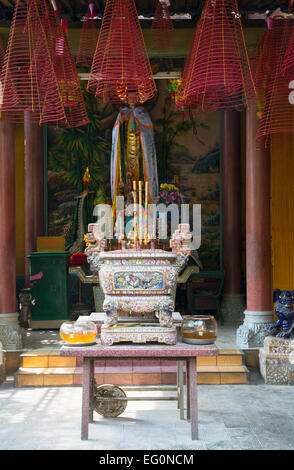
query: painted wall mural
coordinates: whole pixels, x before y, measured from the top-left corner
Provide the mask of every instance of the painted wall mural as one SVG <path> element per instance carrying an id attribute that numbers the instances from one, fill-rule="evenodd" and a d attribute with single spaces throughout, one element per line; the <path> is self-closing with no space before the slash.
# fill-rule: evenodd
<path id="1" fill-rule="evenodd" d="M 192 122 L 190 116 L 186 113 L 184 122 L 181 113 L 174 113 L 169 100 L 168 83 L 164 80 L 159 80 L 159 96 L 155 107 L 150 113 L 157 137 L 157 149 L 158 166 L 164 166 L 161 161 L 163 156 L 161 150 L 167 148 L 162 145 L 162 134 L 164 126 L 166 127 L 169 141 L 168 155 L 166 172 L 168 181 L 173 183 L 174 175 L 178 180 L 180 189 L 187 204 L 201 204 L 202 216 L 202 231 L 201 235 L 202 241 L 199 253 L 204 270 L 216 270 L 220 268 L 220 246 L 221 242 L 220 229 L 221 210 L 220 205 L 220 116 L 218 112 L 199 116 L 193 115 Z"/>

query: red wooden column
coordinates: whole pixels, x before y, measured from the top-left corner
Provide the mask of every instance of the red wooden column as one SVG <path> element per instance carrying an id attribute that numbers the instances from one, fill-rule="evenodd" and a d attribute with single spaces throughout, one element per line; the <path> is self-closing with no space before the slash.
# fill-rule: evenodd
<path id="1" fill-rule="evenodd" d="M 0 120 L 0 339 L 5 349 L 10 350 L 20 349 L 22 346 L 21 332 L 18 322 L 18 313 L 16 313 L 16 230 L 15 207 L 15 170 L 14 147 L 14 124 L 7 121 L 4 114 Z"/>
<path id="2" fill-rule="evenodd" d="M 44 235 L 44 161 L 43 138 L 43 128 L 37 124 L 31 122 L 30 116 L 29 112 L 24 112 L 24 135 L 25 157 L 25 250 L 26 258 L 25 269 L 26 285 L 29 286 L 29 260 L 27 256 L 36 250 L 36 245 L 37 237 Z"/>
<path id="3" fill-rule="evenodd" d="M 258 347 L 263 345 L 264 338 L 267 334 L 267 324 L 273 322 L 273 314 L 271 308 L 271 269 L 270 226 L 270 149 L 265 147 L 264 142 L 260 142 L 257 149 L 256 135 L 258 124 L 255 104 L 251 104 L 247 111 L 246 122 L 246 271 L 247 293 L 247 305 L 244 322 L 237 331 L 237 343 L 244 347 Z"/>
<path id="4" fill-rule="evenodd" d="M 240 127 L 241 123 L 240 112 L 233 109 L 223 110 L 222 135 L 222 214 L 223 236 L 223 267 L 226 271 L 222 303 L 222 311 L 225 322 L 239 322 L 243 317 L 244 307 L 244 303 L 242 291 L 241 275 L 241 189 L 240 136 Z"/>

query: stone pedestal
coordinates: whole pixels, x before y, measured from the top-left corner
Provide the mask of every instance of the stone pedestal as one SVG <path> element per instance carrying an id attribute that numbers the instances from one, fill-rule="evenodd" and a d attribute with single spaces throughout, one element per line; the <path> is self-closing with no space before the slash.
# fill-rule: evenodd
<path id="1" fill-rule="evenodd" d="M 3 349 L 9 351 L 14 350 L 18 350 L 22 349 L 23 339 L 23 329 L 19 326 L 18 319 L 18 313 L 1 313 L 0 318 L 0 336 L 3 347 Z"/>
<path id="2" fill-rule="evenodd" d="M 294 339 L 286 339 L 269 336 L 264 339 L 264 345 L 259 352 L 259 361 L 261 374 L 266 384 L 279 385 L 294 385 L 294 365 L 293 361 L 294 355 Z"/>
<path id="3" fill-rule="evenodd" d="M 254 311 L 244 310 L 245 318 L 243 324 L 237 329 L 236 336 L 236 343 L 239 347 L 244 349 L 251 348 L 257 348 L 262 346 L 265 339 L 268 335 L 268 324 L 270 323 L 269 318 L 273 319 L 272 318 L 272 311 Z"/>
<path id="4" fill-rule="evenodd" d="M 242 323 L 244 316 L 245 303 L 243 294 L 223 294 L 221 308 L 225 323 Z"/>

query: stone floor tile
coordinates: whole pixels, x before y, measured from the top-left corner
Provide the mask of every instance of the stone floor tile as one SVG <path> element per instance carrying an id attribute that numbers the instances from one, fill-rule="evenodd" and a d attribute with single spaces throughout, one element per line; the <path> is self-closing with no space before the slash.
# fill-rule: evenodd
<path id="1" fill-rule="evenodd" d="M 293 388 L 289 386 L 245 385 L 200 385 L 198 389 L 199 397 L 199 440 L 191 441 L 190 424 L 180 419 L 176 402 L 163 401 L 159 402 L 151 401 L 129 402 L 126 411 L 117 419 L 106 419 L 94 412 L 94 423 L 89 424 L 89 441 L 81 441 L 80 436 L 82 387 L 41 387 L 13 388 L 13 380 L 0 385 L 0 422 L 6 425 L 0 427 L 0 449 L 53 450 L 124 450 L 139 448 L 145 449 L 206 450 L 294 450 L 294 425 L 292 413 L 293 403 Z"/>

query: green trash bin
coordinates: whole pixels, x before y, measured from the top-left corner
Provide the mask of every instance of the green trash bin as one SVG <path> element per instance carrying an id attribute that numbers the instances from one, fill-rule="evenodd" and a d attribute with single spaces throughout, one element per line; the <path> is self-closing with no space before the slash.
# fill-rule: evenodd
<path id="1" fill-rule="evenodd" d="M 64 252 L 34 252 L 29 255 L 30 263 L 30 275 L 32 276 L 42 272 L 42 278 L 33 282 L 32 293 L 32 298 L 37 302 L 31 308 L 31 319 L 30 326 L 34 329 L 42 329 L 59 328 L 63 321 L 69 318 L 69 299 L 68 276 L 68 253 Z"/>

